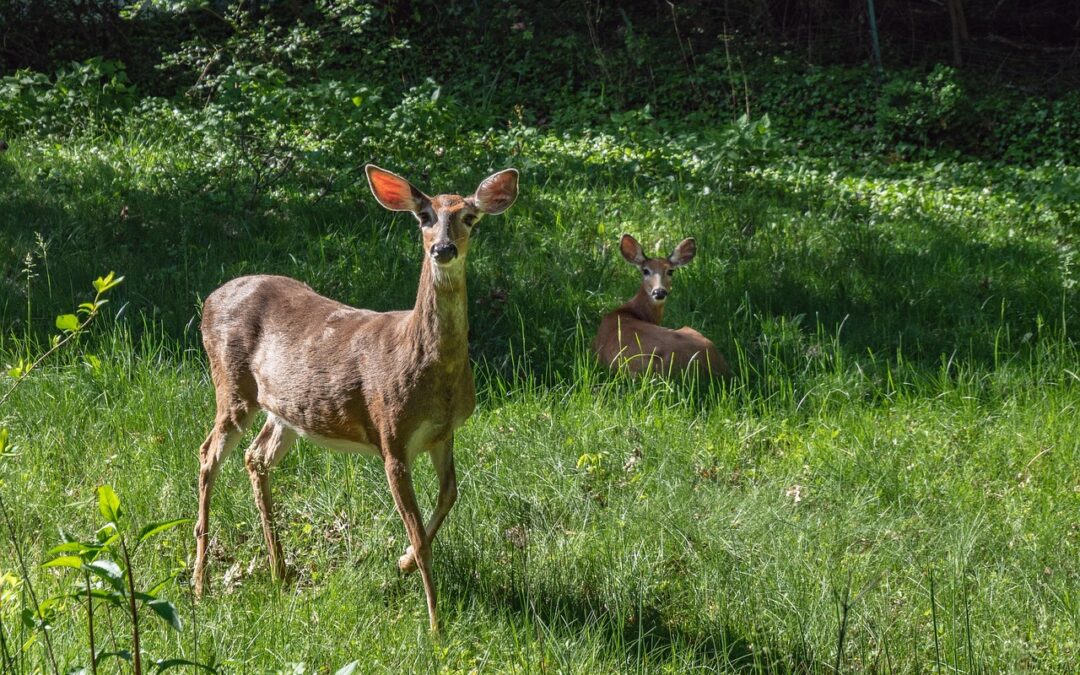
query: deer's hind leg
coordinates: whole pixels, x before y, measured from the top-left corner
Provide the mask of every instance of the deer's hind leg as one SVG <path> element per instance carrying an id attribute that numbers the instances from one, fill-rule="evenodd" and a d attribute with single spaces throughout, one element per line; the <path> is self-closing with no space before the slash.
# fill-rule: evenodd
<path id="1" fill-rule="evenodd" d="M 276 580 L 285 580 L 286 568 L 282 551 L 273 526 L 273 510 L 269 476 L 269 471 L 288 451 L 296 439 L 296 433 L 275 416 L 269 413 L 267 419 L 261 430 L 245 453 L 245 461 L 260 514 L 263 532 L 268 551 L 272 577 Z"/>
<path id="2" fill-rule="evenodd" d="M 208 540 L 209 513 L 212 489 L 222 461 L 231 453 L 250 424 L 255 411 L 249 403 L 239 396 L 223 394 L 219 391 L 216 418 L 212 429 L 200 449 L 199 497 L 198 514 L 194 532 L 197 544 L 194 571 L 194 592 L 196 597 L 201 596 L 203 591 Z"/>

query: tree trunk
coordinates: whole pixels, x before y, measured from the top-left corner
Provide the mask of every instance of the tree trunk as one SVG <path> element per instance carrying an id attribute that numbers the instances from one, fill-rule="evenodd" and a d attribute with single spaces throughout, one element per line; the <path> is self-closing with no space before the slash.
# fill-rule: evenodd
<path id="1" fill-rule="evenodd" d="M 962 0 L 945 0 L 949 11 L 952 31 L 952 38 L 953 60 L 955 66 L 960 67 L 963 65 L 962 53 L 962 45 L 968 41 L 969 37 L 966 21 L 963 9 Z"/>

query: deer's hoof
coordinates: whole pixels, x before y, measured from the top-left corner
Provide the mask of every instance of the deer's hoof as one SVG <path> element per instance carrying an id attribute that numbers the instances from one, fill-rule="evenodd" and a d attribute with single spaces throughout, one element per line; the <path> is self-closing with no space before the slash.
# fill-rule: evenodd
<path id="1" fill-rule="evenodd" d="M 400 572 L 407 575 L 413 572 L 417 569 L 417 565 L 412 546 L 409 546 L 404 555 L 401 556 L 398 561 L 398 567 Z"/>

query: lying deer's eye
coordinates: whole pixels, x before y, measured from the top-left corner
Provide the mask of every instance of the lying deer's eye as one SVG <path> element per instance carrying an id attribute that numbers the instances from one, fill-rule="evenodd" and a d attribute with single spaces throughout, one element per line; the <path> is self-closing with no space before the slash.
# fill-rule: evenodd
<path id="1" fill-rule="evenodd" d="M 649 276 L 650 272 L 651 271 L 647 268 L 642 268 L 643 277 L 644 276 Z"/>
<path id="2" fill-rule="evenodd" d="M 433 223 L 433 219 L 428 212 L 420 212 L 418 218 L 419 216 L 420 225 L 425 228 L 430 227 Z"/>
<path id="3" fill-rule="evenodd" d="M 476 216 L 470 214 L 464 216 L 462 220 L 465 226 L 471 228 L 475 224 L 476 220 Z"/>
<path id="4" fill-rule="evenodd" d="M 674 275 L 675 271 L 674 269 L 670 269 L 666 271 L 667 276 L 671 277 Z"/>

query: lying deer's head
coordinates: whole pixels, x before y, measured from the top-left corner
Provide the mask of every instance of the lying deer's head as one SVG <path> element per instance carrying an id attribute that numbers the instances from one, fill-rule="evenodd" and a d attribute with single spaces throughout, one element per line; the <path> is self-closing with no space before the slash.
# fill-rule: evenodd
<path id="1" fill-rule="evenodd" d="M 422 230 L 423 248 L 436 268 L 446 267 L 466 258 L 471 230 L 482 216 L 500 214 L 512 205 L 516 198 L 518 189 L 518 171 L 511 168 L 496 173 L 483 180 L 473 195 L 467 197 L 445 194 L 428 197 L 402 177 L 368 163 L 366 171 L 370 189 L 379 203 L 391 211 L 410 211 L 417 219 Z"/>
<path id="2" fill-rule="evenodd" d="M 645 256 L 640 244 L 630 234 L 623 234 L 620 243 L 620 249 L 623 256 L 627 261 L 640 269 L 642 273 L 642 288 L 651 303 L 662 304 L 670 292 L 675 269 L 689 263 L 696 255 L 696 244 L 693 238 L 684 239 L 667 258 L 649 258 Z"/>

